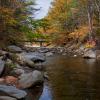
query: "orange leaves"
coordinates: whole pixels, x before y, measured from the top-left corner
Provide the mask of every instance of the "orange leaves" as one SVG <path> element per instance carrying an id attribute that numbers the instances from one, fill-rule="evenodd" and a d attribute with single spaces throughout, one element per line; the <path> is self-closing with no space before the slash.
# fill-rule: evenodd
<path id="1" fill-rule="evenodd" d="M 80 40 L 83 40 L 86 35 L 87 37 L 87 35 L 89 32 L 89 27 L 87 26 L 81 26 L 81 27 L 68 35 L 71 37 L 76 38 L 80 38 Z"/>
<path id="2" fill-rule="evenodd" d="M 8 84 L 16 85 L 18 80 L 18 78 L 11 76 L 6 76 L 5 78 L 5 82 Z"/>
<path id="3" fill-rule="evenodd" d="M 17 22 L 16 21 L 14 18 L 14 10 L 10 8 L 6 8 L 2 7 L 1 9 L 0 7 L 0 16 L 1 14 L 0 19 L 4 22 L 1 24 L 5 24 L 8 25 L 6 24 L 13 25 Z"/>

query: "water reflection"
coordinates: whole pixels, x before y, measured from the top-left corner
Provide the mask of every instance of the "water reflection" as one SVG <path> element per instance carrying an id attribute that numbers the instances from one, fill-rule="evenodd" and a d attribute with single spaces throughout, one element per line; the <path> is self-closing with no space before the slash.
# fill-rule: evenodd
<path id="1" fill-rule="evenodd" d="M 86 63 L 92 66 L 94 66 L 96 62 L 96 59 L 85 59 Z"/>
<path id="2" fill-rule="evenodd" d="M 52 95 L 50 87 L 49 88 L 48 83 L 44 83 L 44 86 L 42 95 L 41 95 L 39 100 L 52 100 Z"/>
<path id="3" fill-rule="evenodd" d="M 57 56 L 53 58 L 50 58 L 45 64 L 46 67 L 50 77 L 50 82 L 52 85 L 53 100 L 100 100 L 100 69 L 99 71 L 100 62 L 97 63 L 97 62 L 92 59 L 91 60 L 87 60 L 80 58 L 70 58 L 63 56 Z M 43 99 L 40 100 L 52 100 L 50 96 L 47 96 L 46 97 L 44 93 Z M 46 95 L 49 93 L 46 92 Z M 46 91 L 47 91 L 48 90 L 44 90 Z"/>

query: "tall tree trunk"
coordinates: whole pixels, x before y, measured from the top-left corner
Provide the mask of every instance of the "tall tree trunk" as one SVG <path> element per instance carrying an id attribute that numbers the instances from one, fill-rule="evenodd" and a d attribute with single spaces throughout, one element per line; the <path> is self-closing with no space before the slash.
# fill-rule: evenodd
<path id="1" fill-rule="evenodd" d="M 88 0 L 88 15 L 89 27 L 89 39 L 93 39 L 94 38 L 93 29 L 93 6 L 92 2 L 93 4 L 92 0 Z"/>
<path id="2" fill-rule="evenodd" d="M 98 0 L 94 0 L 95 5 L 98 12 L 98 22 L 100 26 L 100 1 Z"/>

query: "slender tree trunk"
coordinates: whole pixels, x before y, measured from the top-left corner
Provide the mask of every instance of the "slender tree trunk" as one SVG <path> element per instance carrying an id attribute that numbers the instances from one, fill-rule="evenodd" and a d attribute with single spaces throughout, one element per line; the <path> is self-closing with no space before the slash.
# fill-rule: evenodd
<path id="1" fill-rule="evenodd" d="M 98 22 L 100 26 L 100 1 L 96 0 L 94 0 L 95 5 L 98 12 L 98 17 L 99 21 L 98 19 L 99 22 Z"/>
<path id="2" fill-rule="evenodd" d="M 93 9 L 92 0 L 88 0 L 88 16 L 89 28 L 89 39 L 93 39 L 94 36 L 93 31 Z"/>

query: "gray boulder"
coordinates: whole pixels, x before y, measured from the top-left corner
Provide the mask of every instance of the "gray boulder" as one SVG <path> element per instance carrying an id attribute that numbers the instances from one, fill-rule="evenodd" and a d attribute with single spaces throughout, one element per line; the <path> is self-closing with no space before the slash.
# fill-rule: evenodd
<path id="1" fill-rule="evenodd" d="M 44 54 L 35 52 L 32 52 L 28 53 L 22 53 L 21 57 L 22 55 L 22 58 L 27 59 L 29 59 L 33 61 L 34 62 L 44 62 L 46 60 Z"/>
<path id="2" fill-rule="evenodd" d="M 17 74 L 15 75 L 20 75 L 25 73 L 25 71 L 24 70 L 20 68 L 19 70 L 19 68 L 15 68 L 12 72 L 13 73 Z"/>
<path id="3" fill-rule="evenodd" d="M 47 52 L 46 55 L 46 57 L 53 56 L 53 53 L 51 52 Z"/>
<path id="4" fill-rule="evenodd" d="M 1 92 L 5 93 L 10 96 L 18 99 L 25 98 L 27 94 L 25 91 L 17 89 L 16 87 L 12 86 L 0 85 L 0 93 L 3 93 Z"/>
<path id="5" fill-rule="evenodd" d="M 30 58 L 25 56 L 26 53 L 22 53 L 17 55 L 18 57 L 17 63 L 22 64 L 20 65 L 25 65 L 33 68 L 34 67 L 34 63 Z"/>
<path id="6" fill-rule="evenodd" d="M 38 51 L 38 52 L 42 53 L 46 53 L 50 51 L 48 48 L 42 47 L 43 48 L 39 48 Z"/>
<path id="7" fill-rule="evenodd" d="M 4 61 L 0 59 L 0 75 L 1 75 L 5 67 L 5 61 Z"/>
<path id="8" fill-rule="evenodd" d="M 21 53 L 23 51 L 20 47 L 13 45 L 9 46 L 8 45 L 8 50 L 11 52 L 17 53 Z"/>
<path id="9" fill-rule="evenodd" d="M 39 71 L 36 70 L 30 73 L 24 74 L 22 74 L 19 78 L 19 82 L 18 82 L 20 87 L 22 88 L 22 89 L 31 87 L 37 83 L 39 82 L 43 82 L 44 78 L 43 77 L 43 73 Z"/>
<path id="10" fill-rule="evenodd" d="M 32 60 L 25 58 L 24 59 L 25 66 L 26 65 L 30 67 L 34 68 L 34 62 Z"/>
<path id="11" fill-rule="evenodd" d="M 1 50 L 0 51 L 0 56 L 2 56 L 6 54 L 8 52 Z"/>
<path id="12" fill-rule="evenodd" d="M 45 68 L 42 63 L 36 63 L 34 68 L 37 70 L 43 70 Z"/>
<path id="13" fill-rule="evenodd" d="M 96 52 L 92 50 L 89 50 L 85 52 L 83 56 L 83 58 L 94 59 L 96 59 Z"/>
<path id="14" fill-rule="evenodd" d="M 14 98 L 7 96 L 0 96 L 0 100 L 16 100 L 18 99 Z"/>

